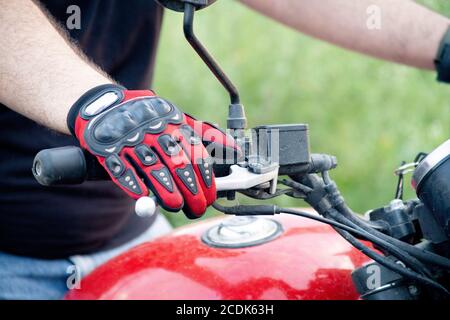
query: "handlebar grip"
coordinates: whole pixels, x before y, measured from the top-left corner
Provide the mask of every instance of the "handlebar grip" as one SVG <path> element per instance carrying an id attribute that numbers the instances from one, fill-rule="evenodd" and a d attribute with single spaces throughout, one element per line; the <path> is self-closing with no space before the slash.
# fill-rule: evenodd
<path id="1" fill-rule="evenodd" d="M 33 164 L 32 171 L 35 178 L 41 185 L 46 186 L 71 185 L 79 184 L 87 180 L 107 180 L 109 177 L 106 171 L 97 161 L 95 157 L 88 153 L 85 153 L 81 148 L 74 146 L 63 147 L 50 149 L 45 149 L 39 152 L 35 157 Z M 157 199 L 154 197 L 142 197 L 136 203 L 135 208 L 136 214 L 142 217 L 150 216 L 156 213 Z"/>
<path id="2" fill-rule="evenodd" d="M 43 150 L 36 155 L 33 164 L 32 171 L 35 178 L 42 186 L 73 185 L 80 184 L 86 180 L 105 180 L 109 178 L 106 172 L 96 160 L 93 156 L 86 155 L 81 148 L 74 146 L 63 147 Z"/>

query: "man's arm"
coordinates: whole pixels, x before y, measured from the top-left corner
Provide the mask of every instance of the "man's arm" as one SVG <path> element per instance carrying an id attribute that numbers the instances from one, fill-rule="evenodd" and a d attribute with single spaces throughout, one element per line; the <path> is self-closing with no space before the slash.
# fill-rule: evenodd
<path id="1" fill-rule="evenodd" d="M 85 92 L 95 86 L 113 82 L 78 52 L 52 24 L 47 16 L 30 0 L 0 0 L 0 102 L 17 112 L 52 129 L 69 134 L 66 122 L 67 113 L 74 102 Z"/>
<path id="2" fill-rule="evenodd" d="M 427 69 L 434 69 L 434 61 L 441 40 L 450 24 L 450 20 L 410 0 L 240 0 L 246 5 L 295 29 L 307 34 L 349 49 L 387 60 Z M 367 10 L 375 5 L 380 9 L 380 29 L 371 29 L 366 25 L 371 14 Z"/>

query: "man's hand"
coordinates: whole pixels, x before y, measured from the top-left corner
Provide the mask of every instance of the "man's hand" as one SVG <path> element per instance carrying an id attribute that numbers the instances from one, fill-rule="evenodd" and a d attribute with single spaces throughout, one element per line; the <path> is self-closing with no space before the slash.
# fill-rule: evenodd
<path id="1" fill-rule="evenodd" d="M 199 218 L 216 199 L 216 191 L 211 159 L 202 142 L 219 144 L 226 148 L 236 149 L 233 139 L 228 137 L 221 131 L 209 124 L 196 121 L 191 117 L 183 113 L 171 103 L 157 96 L 151 91 L 128 91 L 119 86 L 109 84 L 93 88 L 83 95 L 70 110 L 68 117 L 68 125 L 72 133 L 79 139 L 81 146 L 96 156 L 101 165 L 105 167 L 114 182 L 128 194 L 135 199 L 148 195 L 148 188 L 154 193 L 163 207 L 170 211 L 178 211 L 182 209 L 189 218 Z"/>

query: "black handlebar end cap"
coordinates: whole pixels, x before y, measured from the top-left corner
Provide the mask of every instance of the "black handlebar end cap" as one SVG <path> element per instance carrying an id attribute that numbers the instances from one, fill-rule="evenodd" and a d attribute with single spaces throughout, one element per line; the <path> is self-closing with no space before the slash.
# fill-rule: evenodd
<path id="1" fill-rule="evenodd" d="M 44 186 L 71 185 L 80 184 L 86 180 L 87 174 L 87 168 L 84 154 L 81 148 L 74 146 L 49 149 L 45 149 L 39 152 L 35 157 L 33 163 L 32 172 L 38 183 Z"/>

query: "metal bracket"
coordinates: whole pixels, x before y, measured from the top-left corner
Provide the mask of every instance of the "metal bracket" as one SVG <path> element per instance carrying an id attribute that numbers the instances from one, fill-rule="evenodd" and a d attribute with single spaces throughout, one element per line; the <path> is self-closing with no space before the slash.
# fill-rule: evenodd
<path id="1" fill-rule="evenodd" d="M 269 183 L 269 193 L 273 195 L 276 191 L 279 165 L 273 163 L 272 170 L 268 171 L 264 171 L 264 173 L 255 173 L 248 170 L 250 169 L 236 165 L 232 165 L 230 168 L 230 175 L 223 177 L 219 177 L 215 179 L 217 191 L 234 191 L 244 190 L 264 184 Z M 135 210 L 138 215 L 143 217 L 147 216 L 151 216 L 156 213 L 157 199 L 153 196 L 149 197 L 145 196 L 137 200 Z"/>

